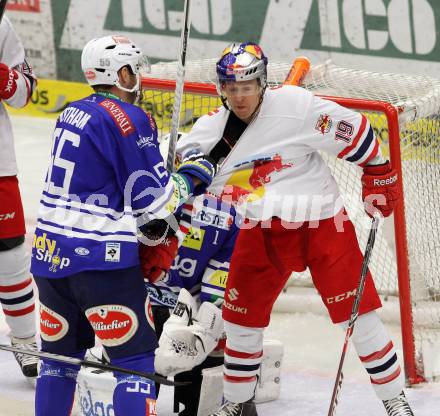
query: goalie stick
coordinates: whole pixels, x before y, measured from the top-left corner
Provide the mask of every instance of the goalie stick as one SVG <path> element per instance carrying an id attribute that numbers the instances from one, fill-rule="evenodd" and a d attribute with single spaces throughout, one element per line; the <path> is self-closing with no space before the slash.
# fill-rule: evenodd
<path id="1" fill-rule="evenodd" d="M 5 10 L 7 2 L 7 0 L 0 0 L 0 24 L 3 17 Z"/>
<path id="2" fill-rule="evenodd" d="M 78 365 L 88 367 L 96 368 L 104 371 L 126 373 L 124 374 L 135 375 L 149 379 L 157 383 L 170 386 L 181 386 L 191 384 L 190 382 L 174 382 L 169 380 L 165 377 L 156 374 L 136 371 L 137 370 L 131 370 L 107 364 L 85 360 L 67 356 L 40 351 L 30 351 L 19 348 L 6 345 L 0 343 L 0 350 L 23 354 L 52 360 L 69 364 Z"/>
<path id="3" fill-rule="evenodd" d="M 167 163 L 167 170 L 170 172 L 174 171 L 175 157 L 180 115 L 181 103 L 184 86 L 185 68 L 187 44 L 188 42 L 190 27 L 190 0 L 185 0 L 183 16 L 184 15 L 181 37 L 180 58 L 177 69 L 176 80 L 176 85 L 174 97 L 174 102 L 172 116 L 169 144 Z"/>
<path id="4" fill-rule="evenodd" d="M 362 264 L 360 278 L 350 317 L 348 326 L 345 337 L 342 351 L 331 400 L 328 413 L 328 416 L 334 416 L 338 402 L 338 396 L 342 386 L 343 378 L 343 374 L 342 370 L 347 350 L 348 350 L 348 343 L 353 331 L 355 323 L 358 317 L 358 313 L 368 271 L 368 266 L 374 245 L 379 221 L 379 216 L 374 216 L 371 226 L 365 250 L 364 258 Z"/>

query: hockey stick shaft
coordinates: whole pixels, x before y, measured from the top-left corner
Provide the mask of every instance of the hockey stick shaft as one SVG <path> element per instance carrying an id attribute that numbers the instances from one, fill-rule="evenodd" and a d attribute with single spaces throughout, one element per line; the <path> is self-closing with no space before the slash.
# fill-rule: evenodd
<path id="1" fill-rule="evenodd" d="M 3 17 L 5 10 L 7 2 L 7 0 L 0 0 L 0 24 Z"/>
<path id="2" fill-rule="evenodd" d="M 176 147 L 177 142 L 180 117 L 181 104 L 184 86 L 184 85 L 186 54 L 190 28 L 190 0 L 185 0 L 184 9 L 184 17 L 181 35 L 180 58 L 177 69 L 176 80 L 176 86 L 175 91 L 170 134 L 167 164 L 167 171 L 174 171 Z"/>
<path id="3" fill-rule="evenodd" d="M 336 377 L 333 391 L 328 413 L 328 416 L 334 416 L 338 402 L 338 396 L 342 386 L 343 378 L 343 366 L 348 346 L 349 340 L 353 332 L 354 326 L 358 316 L 360 304 L 368 272 L 368 267 L 373 249 L 380 217 L 375 216 L 372 221 L 361 269 L 361 274 L 349 321 L 348 327 L 346 331 L 342 352 Z"/>
<path id="4" fill-rule="evenodd" d="M 305 77 L 309 71 L 311 65 L 309 59 L 303 56 L 295 58 L 295 59 L 284 82 L 284 85 L 293 85 L 300 86 L 302 83 Z"/>
<path id="5" fill-rule="evenodd" d="M 40 351 L 30 351 L 19 348 L 6 345 L 0 343 L 0 350 L 1 350 L 48 359 L 64 363 L 99 369 L 104 371 L 126 373 L 124 374 L 134 375 L 149 379 L 160 384 L 171 386 L 178 386 L 191 384 L 188 382 L 173 382 L 162 376 L 156 374 L 140 372 L 111 365 L 102 363 L 85 360 L 67 356 Z"/>

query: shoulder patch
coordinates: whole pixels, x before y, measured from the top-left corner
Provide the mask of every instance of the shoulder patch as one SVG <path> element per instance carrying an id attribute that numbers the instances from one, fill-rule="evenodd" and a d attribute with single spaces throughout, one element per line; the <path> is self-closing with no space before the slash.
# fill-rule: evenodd
<path id="1" fill-rule="evenodd" d="M 114 101 L 109 99 L 104 99 L 99 105 L 103 107 L 113 119 L 117 125 L 123 137 L 125 137 L 135 131 L 134 127 L 131 120 L 125 111 Z"/>

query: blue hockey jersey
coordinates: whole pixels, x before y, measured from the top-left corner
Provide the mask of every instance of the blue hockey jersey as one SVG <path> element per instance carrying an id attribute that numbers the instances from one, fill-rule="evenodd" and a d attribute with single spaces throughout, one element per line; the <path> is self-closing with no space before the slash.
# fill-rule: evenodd
<path id="1" fill-rule="evenodd" d="M 192 204 L 184 204 L 182 212 L 183 216 L 182 220 L 190 224 L 189 231 L 179 250 L 170 271 L 165 279 L 152 285 L 147 282 L 147 288 L 149 292 L 151 303 L 155 305 L 167 306 L 171 308 L 175 306 L 180 289 L 185 288 L 202 302 L 207 301 L 218 304 L 222 303 L 229 270 L 229 264 L 239 230 L 239 219 L 232 205 L 213 196 L 205 195 L 194 199 Z"/>
<path id="2" fill-rule="evenodd" d="M 33 243 L 31 272 L 38 276 L 53 278 L 63 277 L 87 270 L 98 270 L 126 268 L 139 264 L 137 235 L 137 226 L 145 217 L 146 212 L 151 217 L 165 217 L 177 209 L 182 200 L 178 183 L 185 178 L 176 174 L 171 175 L 166 171 L 157 140 L 157 128 L 153 118 L 139 107 L 123 102 L 113 95 L 97 93 L 71 104 L 61 113 L 55 126 L 51 159 L 40 203 L 36 230 Z"/>

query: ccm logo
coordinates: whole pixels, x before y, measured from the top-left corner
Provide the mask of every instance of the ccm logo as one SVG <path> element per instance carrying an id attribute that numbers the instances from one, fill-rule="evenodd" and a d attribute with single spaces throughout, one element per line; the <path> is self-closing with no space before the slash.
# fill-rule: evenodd
<path id="1" fill-rule="evenodd" d="M 398 175 L 396 173 L 395 175 L 389 178 L 385 179 L 374 179 L 373 184 L 375 186 L 379 186 L 390 185 L 396 182 L 397 182 Z"/>
<path id="2" fill-rule="evenodd" d="M 350 298 L 351 297 L 356 296 L 357 290 L 357 289 L 352 290 L 354 291 L 349 291 L 345 293 L 337 295 L 333 297 L 326 298 L 327 305 L 328 304 L 337 303 L 345 300 Z"/>

